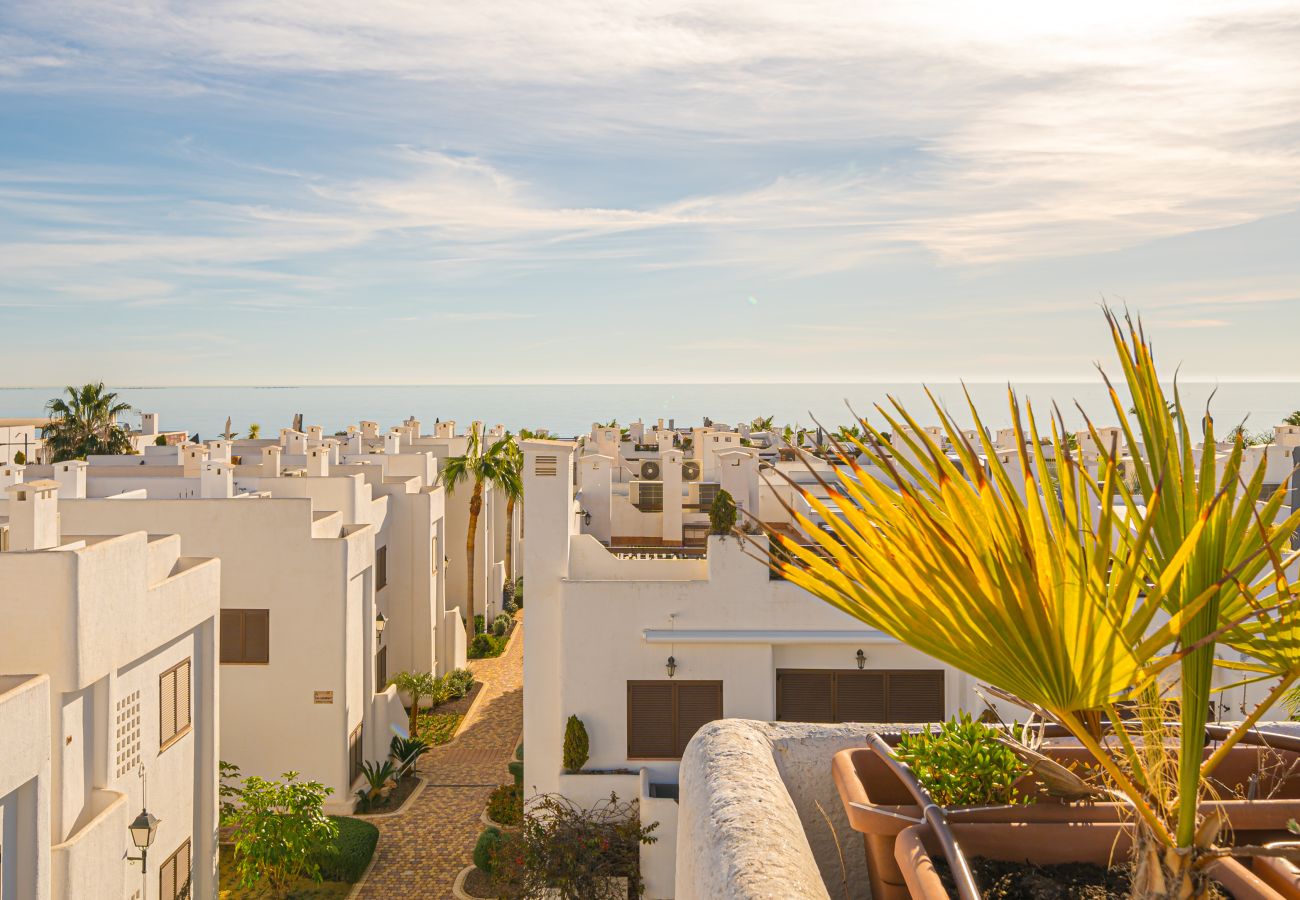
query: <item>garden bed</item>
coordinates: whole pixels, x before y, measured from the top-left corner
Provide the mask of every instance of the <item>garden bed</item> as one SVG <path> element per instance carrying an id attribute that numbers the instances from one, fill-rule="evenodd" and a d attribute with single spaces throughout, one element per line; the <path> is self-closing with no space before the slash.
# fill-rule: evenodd
<path id="1" fill-rule="evenodd" d="M 358 815 L 366 816 L 396 812 L 418 789 L 422 780 L 416 775 L 409 775 L 398 781 L 395 787 L 389 795 L 381 801 L 373 801 L 364 811 L 358 810 Z"/>
<path id="2" fill-rule="evenodd" d="M 464 717 L 464 714 L 456 713 L 425 712 L 420 718 L 417 727 L 417 735 L 435 746 L 445 744 L 451 741 Z"/>
<path id="3" fill-rule="evenodd" d="M 467 896 L 484 900 L 494 900 L 503 894 L 505 888 L 497 886 L 496 880 L 479 869 L 471 867 L 463 882 L 461 889 Z"/>
<path id="4" fill-rule="evenodd" d="M 429 713 L 440 714 L 453 713 L 463 715 L 467 714 L 483 687 L 483 682 L 475 681 L 467 694 L 460 698 L 446 702 L 427 710 L 422 709 L 420 714 L 425 715 Z"/>
<path id="5" fill-rule="evenodd" d="M 296 878 L 287 893 L 279 896 L 293 900 L 331 900 L 348 896 L 355 882 L 361 879 L 373 856 L 378 839 L 378 829 L 373 825 L 355 817 L 331 817 L 338 825 L 339 833 L 329 850 L 318 859 L 323 881 L 316 882 L 309 878 Z M 239 885 L 239 877 L 235 865 L 235 851 L 233 845 L 223 844 L 219 849 L 219 900 L 261 900 L 277 896 L 264 886 L 246 888 Z"/>
<path id="6" fill-rule="evenodd" d="M 1129 896 L 1130 878 L 1128 866 L 1105 867 L 1097 864 L 1079 863 L 1044 865 L 994 860 L 983 857 L 973 857 L 968 863 L 985 900 L 1126 900 Z M 946 859 L 934 859 L 934 867 L 950 897 L 955 899 L 958 895 Z M 1231 896 L 1215 884 L 1212 896 L 1224 898 Z"/>

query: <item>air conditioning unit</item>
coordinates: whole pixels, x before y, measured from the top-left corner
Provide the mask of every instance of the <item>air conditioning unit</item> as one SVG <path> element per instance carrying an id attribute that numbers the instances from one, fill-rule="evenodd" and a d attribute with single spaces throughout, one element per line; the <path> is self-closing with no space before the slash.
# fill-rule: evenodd
<path id="1" fill-rule="evenodd" d="M 701 476 L 701 468 L 698 461 L 689 460 L 682 463 L 681 472 L 683 480 L 689 482 L 698 481 Z"/>
<path id="2" fill-rule="evenodd" d="M 652 460 L 646 460 L 641 462 L 640 471 L 640 477 L 645 480 L 659 480 L 661 473 L 659 462 Z"/>

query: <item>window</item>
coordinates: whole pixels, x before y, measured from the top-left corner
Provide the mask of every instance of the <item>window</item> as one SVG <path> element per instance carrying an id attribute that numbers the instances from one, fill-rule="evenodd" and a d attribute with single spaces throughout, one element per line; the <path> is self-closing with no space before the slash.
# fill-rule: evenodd
<path id="1" fill-rule="evenodd" d="M 160 677 L 160 748 L 165 749 L 189 731 L 191 727 L 191 659 L 187 659 L 163 673 Z"/>
<path id="2" fill-rule="evenodd" d="M 190 897 L 191 869 L 191 841 L 187 838 L 180 846 L 159 868 L 159 897 L 163 900 L 177 900 Z"/>
<path id="3" fill-rule="evenodd" d="M 942 670 L 777 670 L 777 719 L 783 721 L 824 722 L 922 723 L 938 722 L 945 717 L 944 678 Z"/>
<path id="4" fill-rule="evenodd" d="M 361 774 L 364 757 L 362 737 L 364 727 L 359 723 L 348 738 L 349 777 L 354 780 Z"/>
<path id="5" fill-rule="evenodd" d="M 688 742 L 703 725 L 722 717 L 722 681 L 679 681 L 662 680 L 658 681 L 628 681 L 627 686 L 628 731 L 627 756 L 632 759 L 677 759 L 681 757 Z"/>
<path id="6" fill-rule="evenodd" d="M 383 589 L 387 583 L 387 546 L 376 548 L 375 563 L 375 568 L 376 590 Z"/>
<path id="7" fill-rule="evenodd" d="M 385 690 L 388 681 L 387 676 L 386 645 L 380 647 L 376 654 L 374 659 L 375 687 L 374 692 L 379 693 Z"/>
<path id="8" fill-rule="evenodd" d="M 220 661 L 224 664 L 269 664 L 269 609 L 222 609 L 221 614 L 221 642 Z"/>

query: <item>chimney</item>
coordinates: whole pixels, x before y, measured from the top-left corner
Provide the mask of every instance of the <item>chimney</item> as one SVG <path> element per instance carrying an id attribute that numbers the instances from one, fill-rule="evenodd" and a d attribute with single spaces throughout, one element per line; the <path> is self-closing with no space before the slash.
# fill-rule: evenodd
<path id="1" fill-rule="evenodd" d="M 227 461 L 207 461 L 202 464 L 200 475 L 200 497 L 204 499 L 213 498 L 228 498 L 233 496 L 232 465 Z"/>
<path id="2" fill-rule="evenodd" d="M 25 466 L 11 463 L 0 467 L 0 487 L 5 487 L 23 482 Z"/>
<path id="3" fill-rule="evenodd" d="M 10 485 L 5 489 L 8 494 L 10 549 L 14 551 L 31 551 L 51 549 L 59 545 L 59 527 L 57 494 L 59 483 L 53 480 L 37 480 L 30 482 Z"/>
<path id="4" fill-rule="evenodd" d="M 323 439 L 323 428 L 319 425 L 309 425 L 306 430 L 308 440 L 312 442 L 318 442 Z"/>
<path id="5" fill-rule="evenodd" d="M 279 441 L 282 446 L 287 446 L 288 436 L 293 430 L 291 427 L 284 427 L 280 429 L 279 436 Z"/>
<path id="6" fill-rule="evenodd" d="M 158 413 L 143 412 L 141 415 L 141 436 L 155 436 L 159 434 L 160 423 Z"/>
<path id="7" fill-rule="evenodd" d="M 448 421 L 438 422 L 435 426 L 435 434 L 437 438 L 451 438 L 455 436 L 455 428 L 456 424 L 454 420 L 446 420 Z"/>
<path id="8" fill-rule="evenodd" d="M 298 456 L 302 456 L 306 454 L 307 444 L 307 435 L 302 432 L 289 430 L 285 437 L 285 451 L 287 455 Z"/>
<path id="9" fill-rule="evenodd" d="M 406 424 L 411 441 L 417 440 L 421 435 L 421 422 L 413 416 L 407 420 Z"/>
<path id="10" fill-rule="evenodd" d="M 262 477 L 279 477 L 281 473 L 281 448 L 277 445 L 270 445 L 263 448 L 262 453 Z"/>
<path id="11" fill-rule="evenodd" d="M 362 454 L 362 435 L 358 432 L 350 432 L 347 437 L 347 447 L 346 452 L 348 456 L 353 456 Z"/>
<path id="12" fill-rule="evenodd" d="M 661 535 L 664 544 L 668 546 L 681 545 L 683 538 L 682 451 L 678 449 L 671 449 L 663 452 L 661 456 L 661 471 L 663 502 Z"/>
<path id="13" fill-rule="evenodd" d="M 87 462 L 80 460 L 73 460 L 53 464 L 54 478 L 58 483 L 61 496 L 66 499 L 85 499 L 87 484 Z"/>
<path id="14" fill-rule="evenodd" d="M 184 446 L 182 453 L 183 472 L 185 477 L 197 477 L 200 473 L 202 464 L 206 460 L 208 448 L 202 444 L 190 444 Z"/>
<path id="15" fill-rule="evenodd" d="M 324 446 L 314 447 L 307 451 L 306 466 L 306 474 L 310 477 L 322 477 L 329 474 L 330 456 L 330 448 Z"/>
<path id="16" fill-rule="evenodd" d="M 233 442 L 224 439 L 209 441 L 209 460 L 214 461 L 231 462 L 232 458 L 232 454 Z"/>
<path id="17" fill-rule="evenodd" d="M 643 443 L 644 435 L 644 425 L 639 419 L 629 425 L 629 436 L 634 443 Z"/>
<path id="18" fill-rule="evenodd" d="M 362 437 L 378 437 L 378 423 L 373 421 L 363 421 L 360 422 Z"/>
<path id="19" fill-rule="evenodd" d="M 340 447 L 340 441 L 336 438 L 331 437 L 323 440 L 322 445 L 327 451 L 328 465 L 339 465 Z"/>
<path id="20" fill-rule="evenodd" d="M 401 434 L 400 430 L 395 429 L 384 435 L 384 453 L 390 455 L 395 455 L 401 453 Z"/>

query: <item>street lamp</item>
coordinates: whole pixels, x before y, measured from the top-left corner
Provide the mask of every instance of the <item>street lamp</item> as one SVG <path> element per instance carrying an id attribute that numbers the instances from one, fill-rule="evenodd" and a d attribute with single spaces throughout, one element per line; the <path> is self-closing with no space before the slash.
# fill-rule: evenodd
<path id="1" fill-rule="evenodd" d="M 160 820 L 147 811 L 147 808 L 143 810 L 128 827 L 133 843 L 140 851 L 140 857 L 127 857 L 130 862 L 140 861 L 143 873 L 147 871 L 147 850 L 154 840 Z"/>
<path id="2" fill-rule="evenodd" d="M 670 655 L 666 663 L 666 668 L 669 679 L 670 678 L 674 677 L 677 666 L 677 664 L 674 656 Z"/>

